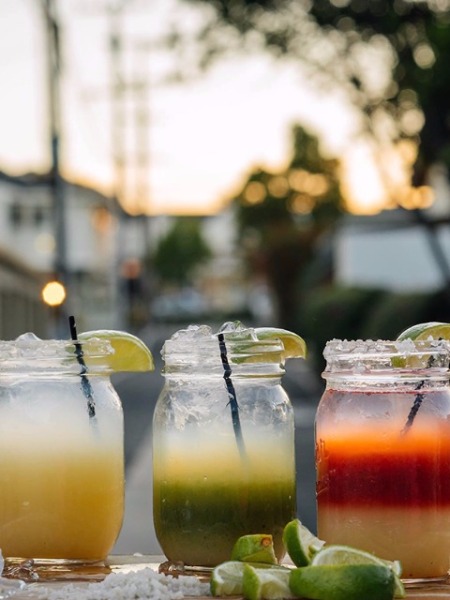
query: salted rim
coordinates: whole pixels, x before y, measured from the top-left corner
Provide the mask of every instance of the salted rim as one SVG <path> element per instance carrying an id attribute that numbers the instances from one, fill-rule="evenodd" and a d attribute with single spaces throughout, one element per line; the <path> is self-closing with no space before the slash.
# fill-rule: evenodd
<path id="1" fill-rule="evenodd" d="M 334 339 L 327 342 L 325 346 L 323 354 L 326 359 L 332 358 L 337 356 L 341 357 L 346 355 L 353 356 L 363 355 L 368 357 L 383 354 L 390 356 L 408 356 L 428 354 L 432 354 L 445 355 L 450 353 L 450 342 L 447 340 L 437 340 L 430 337 L 426 340 L 414 341 L 410 339 L 400 340 L 364 340 L 360 339 L 354 340 L 348 340 Z"/>

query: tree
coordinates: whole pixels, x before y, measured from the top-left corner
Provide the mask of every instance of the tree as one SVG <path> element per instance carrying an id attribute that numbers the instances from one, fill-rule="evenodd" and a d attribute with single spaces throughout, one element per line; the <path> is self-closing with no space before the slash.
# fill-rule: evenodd
<path id="1" fill-rule="evenodd" d="M 211 64 L 217 57 L 238 47 L 248 50 L 264 49 L 279 57 L 299 59 L 308 71 L 312 83 L 329 89 L 337 86 L 346 90 L 352 104 L 360 109 L 366 133 L 377 139 L 389 120 L 393 141 L 408 138 L 420 143 L 413 180 L 416 185 L 425 183 L 429 166 L 438 161 L 450 169 L 450 72 L 448 65 L 450 50 L 450 0 L 313 0 L 184 0 L 193 5 L 208 9 L 196 37 L 201 49 L 199 64 L 203 66 Z M 391 75 L 377 84 L 373 77 L 374 63 L 377 59 Z M 178 42 L 192 39 L 191 30 L 185 37 L 178 31 Z"/>
<path id="2" fill-rule="evenodd" d="M 394 185 L 381 158 L 379 166 L 385 181 L 385 193 L 391 207 L 400 206 L 413 209 L 417 222 L 425 228 L 430 249 L 441 272 L 450 299 L 450 266 L 440 245 L 434 226 L 420 208 L 428 204 L 430 196 L 427 185 L 431 166 L 439 162 L 450 177 L 450 72 L 448 61 L 450 54 L 450 0 L 184 0 L 190 4 L 208 8 L 196 39 L 201 50 L 199 65 L 206 66 L 231 49 L 265 50 L 282 59 L 291 58 L 299 60 L 308 73 L 311 83 L 329 90 L 337 88 L 346 91 L 351 104 L 358 109 L 361 120 L 360 136 L 369 137 L 375 146 L 382 148 L 388 142 L 395 146 L 406 139 L 412 141 L 418 155 L 413 160 L 411 182 L 413 187 L 401 191 Z M 384 70 L 385 78 L 373 78 L 373 72 L 380 72 L 381 66 Z M 192 42 L 191 31 L 187 37 Z"/>
<path id="3" fill-rule="evenodd" d="M 339 189 L 337 173 L 338 163 L 334 160 L 324 159 L 320 151 L 318 139 L 299 127 L 294 127 L 293 132 L 293 156 L 287 169 L 280 173 L 271 173 L 258 169 L 251 175 L 234 201 L 236 205 L 239 237 L 242 246 L 245 250 L 250 272 L 263 274 L 274 293 L 279 325 L 289 329 L 295 329 L 300 298 L 299 276 L 311 259 L 317 238 L 334 223 L 342 212 L 342 200 Z"/>
<path id="4" fill-rule="evenodd" d="M 211 251 L 202 235 L 199 219 L 191 217 L 177 217 L 168 233 L 161 239 L 156 248 L 152 260 L 153 267 L 161 281 L 182 286 L 190 283 L 196 268 L 211 258 Z"/>

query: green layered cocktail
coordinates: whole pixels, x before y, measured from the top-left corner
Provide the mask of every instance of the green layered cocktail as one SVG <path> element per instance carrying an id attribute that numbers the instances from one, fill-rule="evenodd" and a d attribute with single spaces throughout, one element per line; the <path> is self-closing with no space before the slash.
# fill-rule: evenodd
<path id="1" fill-rule="evenodd" d="M 227 323 L 214 335 L 208 326 L 192 326 L 175 334 L 165 343 L 162 354 L 165 362 L 164 372 L 166 381 L 155 408 L 153 423 L 153 513 L 157 537 L 168 560 L 192 566 L 210 567 L 230 559 L 233 545 L 240 536 L 255 533 L 272 534 L 276 554 L 280 560 L 284 553 L 282 538 L 283 527 L 296 515 L 296 486 L 293 407 L 281 383 L 286 358 L 305 355 L 305 343 L 297 334 L 277 329 L 248 329 L 237 323 Z"/>
<path id="2" fill-rule="evenodd" d="M 275 551 L 280 560 L 283 555 L 282 534 L 284 525 L 295 516 L 296 510 L 294 459 L 290 450 L 289 440 L 273 442 L 248 437 L 246 462 L 242 462 L 232 436 L 227 440 L 220 440 L 212 434 L 209 441 L 188 437 L 171 441 L 170 450 L 166 448 L 165 460 L 160 455 L 154 475 L 154 503 L 155 525 L 158 538 L 168 558 L 173 561 L 181 561 L 187 564 L 212 566 L 229 559 L 233 545 L 238 537 L 245 534 L 266 532 L 273 534 Z"/>

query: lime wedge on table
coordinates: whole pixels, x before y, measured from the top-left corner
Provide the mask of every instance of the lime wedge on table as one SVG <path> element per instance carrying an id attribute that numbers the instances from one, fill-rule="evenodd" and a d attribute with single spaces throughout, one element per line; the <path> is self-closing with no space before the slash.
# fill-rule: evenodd
<path id="1" fill-rule="evenodd" d="M 214 568 L 211 575 L 210 583 L 211 595 L 216 596 L 243 595 L 243 590 L 244 570 L 247 565 L 258 571 L 268 571 L 272 572 L 281 570 L 285 573 L 284 577 L 290 573 L 290 569 L 278 565 L 263 563 L 252 563 L 231 560 L 222 563 Z"/>
<path id="2" fill-rule="evenodd" d="M 273 600 L 295 598 L 289 587 L 290 569 L 279 567 L 280 568 L 265 569 L 255 568 L 248 563 L 244 563 L 242 586 L 243 595 L 246 600 Z"/>
<path id="3" fill-rule="evenodd" d="M 316 537 L 313 533 L 303 525 L 299 519 L 294 519 L 285 526 L 283 533 L 283 542 L 288 553 L 294 564 L 298 567 L 308 565 L 311 561 L 312 557 L 321 549 L 325 542 Z"/>
<path id="4" fill-rule="evenodd" d="M 352 565 L 369 564 L 388 567 L 393 572 L 395 581 L 394 594 L 397 598 L 405 598 L 405 589 L 400 579 L 401 571 L 401 563 L 398 561 L 388 561 L 380 558 L 372 554 L 356 548 L 342 545 L 330 545 L 326 546 L 314 555 L 311 562 L 311 566 L 336 565 Z"/>
<path id="5" fill-rule="evenodd" d="M 211 595 L 216 596 L 237 595 L 242 594 L 243 588 L 243 574 L 245 563 L 240 561 L 227 561 L 216 566 L 213 570 L 211 576 L 210 583 Z"/>
<path id="6" fill-rule="evenodd" d="M 114 353 L 105 358 L 112 371 L 152 371 L 154 368 L 154 363 L 151 351 L 141 339 L 134 335 L 124 331 L 108 330 L 95 330 L 78 334 L 78 340 L 84 342 L 88 341 L 95 338 L 108 341 L 114 350 Z M 89 356 L 86 356 L 86 362 L 89 366 Z"/>
<path id="7" fill-rule="evenodd" d="M 292 570 L 289 581 L 290 590 L 298 597 L 320 600 L 392 600 L 394 592 L 395 579 L 393 571 L 386 566 L 371 564 L 358 564 L 352 565 L 342 564 L 338 565 L 306 566 Z"/>
<path id="8" fill-rule="evenodd" d="M 293 358 L 304 358 L 306 355 L 306 344 L 303 338 L 297 334 L 288 330 L 279 328 L 265 327 L 254 328 L 258 339 L 262 341 L 267 340 L 274 340 L 279 339 L 282 343 L 284 347 L 283 355 L 284 359 Z"/>
<path id="9" fill-rule="evenodd" d="M 238 539 L 233 547 L 231 554 L 231 561 L 238 561 L 260 563 L 277 564 L 277 559 L 275 555 L 272 535 L 268 534 L 251 534 L 242 536 Z"/>
<path id="10" fill-rule="evenodd" d="M 450 340 L 450 323 L 436 322 L 428 322 L 414 325 L 405 330 L 397 336 L 397 341 L 401 341 L 409 339 L 416 341 L 421 341 L 429 339 L 429 338 L 437 340 L 441 339 Z"/>

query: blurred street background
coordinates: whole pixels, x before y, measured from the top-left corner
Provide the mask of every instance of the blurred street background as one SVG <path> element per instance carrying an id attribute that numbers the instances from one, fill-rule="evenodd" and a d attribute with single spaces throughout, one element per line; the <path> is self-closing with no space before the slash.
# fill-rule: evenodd
<path id="1" fill-rule="evenodd" d="M 140 335 L 150 346 L 158 362 L 154 374 L 116 374 L 113 380 L 124 402 L 126 428 L 127 517 L 116 551 L 154 551 L 151 528 L 151 415 L 161 385 L 159 351 L 169 334 L 189 323 L 219 324 L 236 319 L 248 325 L 282 326 L 304 336 L 309 350 L 306 361 L 290 361 L 284 381 L 296 410 L 299 517 L 315 529 L 313 418 L 322 389 L 323 347 L 330 338 L 391 338 L 410 325 L 426 321 L 450 321 L 450 0 L 134 0 L 2 0 L 0 12 L 0 339 L 12 339 L 28 330 L 42 337 L 69 338 L 67 315 L 75 315 L 79 331 L 120 328 Z"/>

